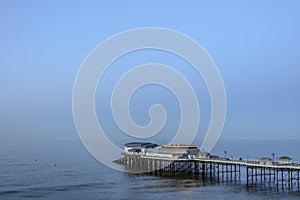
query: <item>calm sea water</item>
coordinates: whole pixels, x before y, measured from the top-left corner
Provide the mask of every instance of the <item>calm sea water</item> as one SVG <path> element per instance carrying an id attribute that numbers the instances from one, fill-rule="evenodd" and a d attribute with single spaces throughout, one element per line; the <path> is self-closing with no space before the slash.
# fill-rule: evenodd
<path id="1" fill-rule="evenodd" d="M 25 142 L 11 143 L 6 143 L 2 142 L 0 148 L 0 200 L 11 199 L 80 199 L 182 199 L 278 199 L 300 199 L 300 192 L 297 188 L 292 191 L 286 190 L 278 190 L 271 185 L 259 185 L 247 187 L 243 179 L 234 181 L 221 181 L 219 182 L 189 175 L 167 176 L 139 175 L 120 172 L 105 167 L 89 155 L 79 141 L 55 141 L 50 142 L 37 142 L 29 144 Z M 221 154 L 226 150 L 228 156 L 241 157 L 258 158 L 264 156 L 270 156 L 274 152 L 276 156 L 287 155 L 291 156 L 295 160 L 300 161 L 299 149 L 300 141 L 225 141 L 217 143 L 212 153 Z"/>

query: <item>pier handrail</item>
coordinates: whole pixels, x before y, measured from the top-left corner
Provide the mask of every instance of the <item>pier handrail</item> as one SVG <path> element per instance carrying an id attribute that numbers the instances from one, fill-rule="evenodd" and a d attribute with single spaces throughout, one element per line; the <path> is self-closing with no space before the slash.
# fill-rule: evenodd
<path id="1" fill-rule="evenodd" d="M 270 168 L 287 169 L 300 169 L 300 165 L 297 163 L 282 164 L 278 162 L 274 162 L 270 164 L 266 163 L 267 164 L 261 164 L 259 160 L 238 160 L 232 159 L 234 160 L 222 158 L 195 158 L 191 159 L 187 158 L 177 158 L 157 157 L 151 156 L 141 155 L 141 158 L 157 159 L 161 160 L 178 161 L 193 161 L 193 160 L 197 161 L 212 162 L 226 164 L 235 164 L 248 167 L 266 167 Z"/>

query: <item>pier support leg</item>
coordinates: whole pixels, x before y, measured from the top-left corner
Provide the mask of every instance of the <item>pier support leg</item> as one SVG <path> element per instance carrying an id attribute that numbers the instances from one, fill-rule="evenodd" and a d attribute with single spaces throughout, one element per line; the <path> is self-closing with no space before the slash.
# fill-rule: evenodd
<path id="1" fill-rule="evenodd" d="M 284 187 L 284 172 L 282 168 L 281 171 L 281 176 L 282 186 L 282 190 Z"/>
<path id="2" fill-rule="evenodd" d="M 273 169 L 276 171 L 274 172 L 275 174 L 274 178 L 275 176 L 275 180 L 277 188 L 278 188 L 279 183 L 278 178 L 278 170 L 277 169 Z"/>
<path id="3" fill-rule="evenodd" d="M 249 183 L 249 170 L 247 166 L 246 167 L 246 184 L 248 187 Z"/>
<path id="4" fill-rule="evenodd" d="M 297 179 L 297 183 L 299 189 L 300 183 L 299 184 L 300 181 L 300 170 L 297 170 L 297 175 L 298 173 Z"/>

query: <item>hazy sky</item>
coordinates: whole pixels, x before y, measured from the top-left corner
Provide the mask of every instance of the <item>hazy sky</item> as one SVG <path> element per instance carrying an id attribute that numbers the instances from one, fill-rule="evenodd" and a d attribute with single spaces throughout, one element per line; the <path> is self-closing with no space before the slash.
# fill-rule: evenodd
<path id="1" fill-rule="evenodd" d="M 206 49 L 217 65 L 223 78 L 227 95 L 227 114 L 225 126 L 221 138 L 226 139 L 300 139 L 300 25 L 300 1 L 183 1 L 175 4 L 175 1 L 109 1 L 101 3 L 97 1 L 1 1 L 0 3 L 0 92 L 0 139 L 72 139 L 77 137 L 72 115 L 72 91 L 77 72 L 81 64 L 91 50 L 99 43 L 114 34 L 133 28 L 153 26 L 174 29 L 192 37 Z M 149 99 L 149 95 L 145 97 L 147 90 L 158 95 L 141 105 L 137 103 L 132 105 L 133 109 L 140 108 L 138 112 L 133 112 L 133 117 L 143 125 L 144 109 L 149 104 L 160 101 L 158 97 L 163 97 L 162 101 L 169 102 L 168 109 L 172 112 L 178 112 L 174 98 L 160 87 L 145 88 L 134 96 L 136 101 Z M 119 65 L 128 66 L 145 61 L 159 61 L 159 52 L 144 52 L 143 60 L 138 53 L 125 59 Z M 193 71 L 189 72 L 182 68 L 184 64 L 169 55 L 162 53 L 162 62 L 173 64 L 175 68 L 193 76 Z M 126 70 L 114 67 L 110 76 L 107 72 L 108 83 L 103 85 L 108 91 L 113 81 Z M 209 118 L 208 106 L 203 105 L 203 131 Z M 179 118 L 175 116 L 168 121 L 169 132 L 175 128 Z M 205 94 L 201 95 L 202 85 L 196 94 L 205 98 Z M 101 104 L 99 110 L 107 108 Z M 111 123 L 105 121 L 106 127 Z"/>

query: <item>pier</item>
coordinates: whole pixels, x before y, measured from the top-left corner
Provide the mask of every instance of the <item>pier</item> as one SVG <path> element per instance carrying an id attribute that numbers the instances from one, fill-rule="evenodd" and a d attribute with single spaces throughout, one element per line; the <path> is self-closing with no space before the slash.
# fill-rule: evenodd
<path id="1" fill-rule="evenodd" d="M 183 146 L 164 146 L 160 147 L 147 142 L 147 147 L 152 144 L 151 149 L 146 148 L 141 145 L 138 149 L 132 145 L 128 145 L 123 153 L 124 157 L 114 161 L 114 162 L 124 166 L 127 172 L 137 172 L 155 174 L 166 174 L 189 173 L 195 176 L 200 176 L 207 178 L 218 180 L 240 180 L 241 178 L 246 181 L 246 186 L 258 184 L 272 184 L 277 188 L 300 189 L 300 164 L 291 162 L 289 157 L 283 156 L 281 160 L 275 161 L 267 158 L 263 158 L 259 160 L 250 160 L 224 158 L 216 156 L 211 156 L 207 153 L 199 151 L 195 146 L 180 148 Z"/>
<path id="2" fill-rule="evenodd" d="M 149 157 L 141 155 L 132 155 L 113 161 L 122 165 L 130 172 L 144 172 L 156 174 L 167 173 L 191 173 L 195 175 L 202 175 L 203 177 L 214 178 L 218 180 L 223 179 L 221 180 L 227 179 L 235 180 L 241 178 L 241 170 L 245 169 L 245 176 L 246 184 L 249 185 L 258 183 L 261 184 L 274 182 L 276 187 L 286 188 L 291 189 L 295 187 L 300 189 L 300 165 L 292 163 L 290 164 L 280 164 L 277 162 L 270 164 L 260 164 L 260 160 L 254 161 L 228 160 L 223 158 L 203 158 L 187 159 L 183 158 L 179 159 Z"/>

